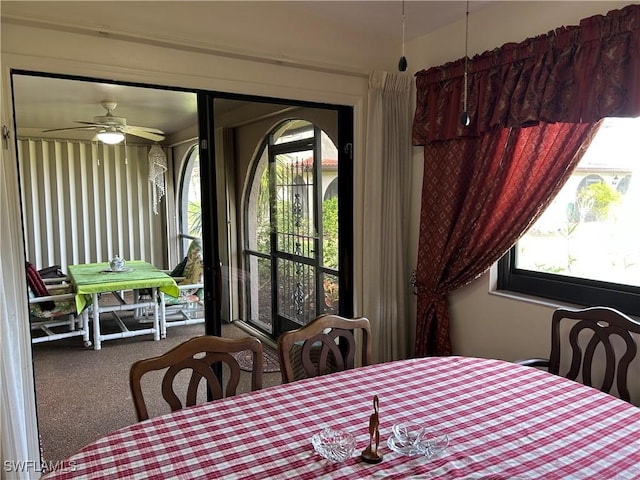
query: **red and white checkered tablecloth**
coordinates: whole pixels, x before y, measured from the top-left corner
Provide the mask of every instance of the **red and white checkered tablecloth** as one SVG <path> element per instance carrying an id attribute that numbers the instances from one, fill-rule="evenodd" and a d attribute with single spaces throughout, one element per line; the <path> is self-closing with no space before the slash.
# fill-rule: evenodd
<path id="1" fill-rule="evenodd" d="M 208 479 L 364 479 L 440 478 L 445 479 L 574 479 L 607 480 L 640 479 L 640 409 L 596 390 L 538 370 L 501 361 L 460 357 L 437 357 L 387 363 L 278 386 L 212 402 L 151 419 L 111 433 L 73 455 L 45 478 Z M 402 456 L 390 450 L 386 443 L 395 422 L 418 419 L 449 434 L 450 444 L 444 454 L 436 458 Z M 359 444 L 353 457 L 340 464 L 331 463 L 314 453 L 310 437 L 326 426 L 341 427 L 355 434 Z M 358 454 L 368 445 L 368 424 L 374 394 L 379 396 L 381 449 L 385 458 L 377 466 L 361 462 Z"/>

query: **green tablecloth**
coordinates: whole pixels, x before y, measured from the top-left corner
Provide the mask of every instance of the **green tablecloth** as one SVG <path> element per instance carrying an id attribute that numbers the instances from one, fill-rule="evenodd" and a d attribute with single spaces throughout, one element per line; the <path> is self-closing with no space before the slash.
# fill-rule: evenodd
<path id="1" fill-rule="evenodd" d="M 179 297 L 179 289 L 174 279 L 147 262 L 141 261 L 128 261 L 126 265 L 127 271 L 119 272 L 109 272 L 109 263 L 105 262 L 88 264 L 68 265 L 68 273 L 74 285 L 76 294 L 76 307 L 79 314 L 90 301 L 92 294 L 97 293 L 157 287 L 163 292 L 174 297 Z"/>

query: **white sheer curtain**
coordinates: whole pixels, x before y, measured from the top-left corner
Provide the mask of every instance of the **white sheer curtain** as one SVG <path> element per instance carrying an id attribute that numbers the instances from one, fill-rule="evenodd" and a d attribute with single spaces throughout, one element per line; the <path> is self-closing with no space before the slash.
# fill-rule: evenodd
<path id="1" fill-rule="evenodd" d="M 35 469 L 39 468 L 39 446 L 37 432 L 33 376 L 31 358 L 31 345 L 28 318 L 26 282 L 23 248 L 18 206 L 17 176 L 13 166 L 16 162 L 7 154 L 0 168 L 0 218 L 0 236 L 2 247 L 0 251 L 0 431 L 1 478 L 38 478 L 41 474 Z M 16 465 L 19 461 L 28 462 L 21 468 Z"/>
<path id="2" fill-rule="evenodd" d="M 410 351 L 409 319 L 410 275 L 407 255 L 411 175 L 411 115 L 410 106 L 411 76 L 384 72 L 373 72 L 369 78 L 366 154 L 364 169 L 364 198 L 363 263 L 364 292 L 362 313 L 371 321 L 372 328 L 374 361 L 379 362 L 407 358 Z"/>

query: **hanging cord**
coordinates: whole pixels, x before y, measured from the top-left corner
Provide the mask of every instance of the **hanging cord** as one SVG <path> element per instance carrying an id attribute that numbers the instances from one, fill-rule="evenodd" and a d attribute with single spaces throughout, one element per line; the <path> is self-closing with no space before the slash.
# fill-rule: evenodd
<path id="1" fill-rule="evenodd" d="M 405 55 L 405 4 L 404 0 L 402 0 L 402 45 L 401 57 L 399 61 L 398 67 L 399 71 L 404 72 L 407 68 L 407 61 Z"/>
<path id="2" fill-rule="evenodd" d="M 466 5 L 466 14 L 465 37 L 465 50 L 464 65 L 463 104 L 463 110 L 460 117 L 460 122 L 463 127 L 466 127 L 470 125 L 470 117 L 468 113 L 468 36 L 469 14 L 469 0 L 467 0 Z"/>

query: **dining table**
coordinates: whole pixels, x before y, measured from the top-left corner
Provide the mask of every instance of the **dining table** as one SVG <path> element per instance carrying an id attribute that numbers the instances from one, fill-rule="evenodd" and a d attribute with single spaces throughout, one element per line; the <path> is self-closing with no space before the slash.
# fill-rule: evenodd
<path id="1" fill-rule="evenodd" d="M 113 270 L 108 262 L 69 265 L 67 270 L 75 291 L 76 311 L 87 313 L 90 304 L 93 321 L 93 348 L 100 351 L 102 341 L 135 336 L 152 334 L 155 340 L 160 340 L 161 324 L 163 320 L 159 315 L 165 311 L 158 306 L 158 290 L 174 297 L 179 297 L 179 289 L 174 278 L 146 261 L 134 260 L 127 262 L 121 270 Z M 117 312 L 128 311 L 141 312 L 145 309 L 152 309 L 151 327 L 131 329 L 122 321 Z M 105 313 L 113 313 L 120 331 L 104 334 L 101 330 L 101 315 Z M 110 293 L 117 300 L 114 304 L 100 305 L 100 295 Z M 133 291 L 131 300 L 126 299 L 122 292 Z M 143 290 L 148 290 L 149 294 L 145 299 L 138 293 Z"/>
<path id="2" fill-rule="evenodd" d="M 208 402 L 143 421 L 108 434 L 56 465 L 56 469 L 44 474 L 45 479 L 174 479 L 482 479 L 489 480 L 560 479 L 611 480 L 640 479 L 640 408 L 598 390 L 531 367 L 500 360 L 453 356 L 393 361 L 310 378 Z M 448 446 L 437 455 L 406 455 L 391 448 L 392 426 L 408 420 L 449 436 Z M 327 460 L 314 451 L 311 437 L 327 427 L 342 429 L 356 437 L 357 446 L 352 455 L 341 463 Z M 368 464 L 360 457 L 370 442 L 369 422 L 373 396 L 377 396 L 381 462 Z M 123 401 L 122 408 L 133 408 L 132 402 Z"/>

